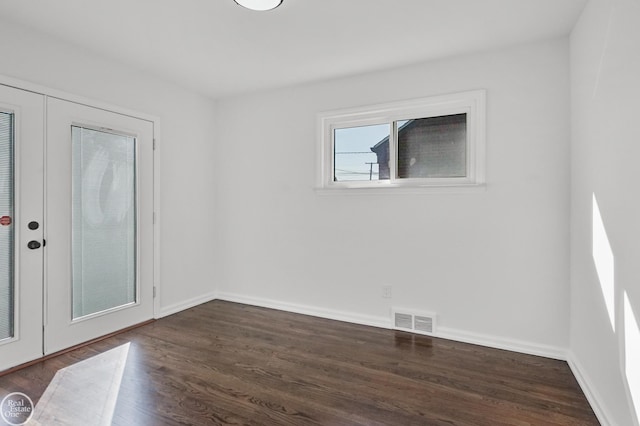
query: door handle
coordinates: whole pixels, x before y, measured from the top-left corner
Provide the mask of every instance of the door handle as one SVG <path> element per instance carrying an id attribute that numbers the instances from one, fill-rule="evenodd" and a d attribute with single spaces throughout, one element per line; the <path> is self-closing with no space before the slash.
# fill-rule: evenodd
<path id="1" fill-rule="evenodd" d="M 33 250 L 36 249 L 40 248 L 42 246 L 40 242 L 33 240 L 31 241 L 29 241 L 27 245 L 28 248 Z"/>

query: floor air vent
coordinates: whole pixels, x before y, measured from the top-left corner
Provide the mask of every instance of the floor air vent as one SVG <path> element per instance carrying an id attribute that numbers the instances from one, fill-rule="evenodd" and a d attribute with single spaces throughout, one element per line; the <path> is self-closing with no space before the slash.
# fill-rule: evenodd
<path id="1" fill-rule="evenodd" d="M 420 316 L 416 315 L 414 318 L 414 329 L 421 332 L 428 333 L 434 333 L 433 326 L 433 318 L 431 317 Z"/>
<path id="2" fill-rule="evenodd" d="M 394 329 L 422 334 L 431 335 L 435 334 L 436 319 L 435 314 L 414 312 L 401 309 L 393 309 L 393 321 Z"/>
<path id="3" fill-rule="evenodd" d="M 395 324 L 395 328 L 405 329 L 412 330 L 413 328 L 413 319 L 412 315 L 408 314 L 405 314 L 396 312 L 394 318 Z"/>

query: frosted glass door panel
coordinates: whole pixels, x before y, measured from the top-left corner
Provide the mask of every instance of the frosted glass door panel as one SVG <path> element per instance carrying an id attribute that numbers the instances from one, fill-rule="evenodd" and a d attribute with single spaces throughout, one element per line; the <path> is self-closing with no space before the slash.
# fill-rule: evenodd
<path id="1" fill-rule="evenodd" d="M 13 114 L 0 112 L 0 341 L 14 336 L 14 256 L 14 227 L 13 223 L 14 213 L 14 149 Z"/>
<path id="2" fill-rule="evenodd" d="M 72 171 L 73 175 L 72 206 L 72 309 L 74 319 L 130 304 L 136 302 L 137 286 L 136 249 L 136 138 L 72 125 Z"/>

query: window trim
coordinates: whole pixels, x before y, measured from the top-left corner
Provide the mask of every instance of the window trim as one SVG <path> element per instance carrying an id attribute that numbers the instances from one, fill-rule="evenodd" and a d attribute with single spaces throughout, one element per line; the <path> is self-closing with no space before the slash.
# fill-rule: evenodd
<path id="1" fill-rule="evenodd" d="M 402 101 L 329 111 L 318 114 L 317 122 L 318 130 L 318 153 L 317 190 L 334 192 L 361 190 L 365 192 L 411 192 L 425 190 L 439 192 L 445 189 L 484 187 L 485 175 L 486 89 L 435 96 Z M 467 176 L 448 178 L 397 178 L 397 127 L 396 122 L 411 119 L 436 117 L 463 113 L 467 113 Z M 334 129 L 383 124 L 390 124 L 390 145 L 389 149 L 390 179 L 374 181 L 345 181 L 337 182 L 333 181 L 334 167 Z"/>

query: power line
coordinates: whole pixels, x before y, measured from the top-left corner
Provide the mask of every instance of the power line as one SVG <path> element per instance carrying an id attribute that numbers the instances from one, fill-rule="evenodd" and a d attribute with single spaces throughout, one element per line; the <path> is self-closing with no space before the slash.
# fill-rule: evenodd
<path id="1" fill-rule="evenodd" d="M 371 151 L 366 151 L 364 152 L 335 152 L 336 155 L 341 154 L 373 154 L 373 152 Z"/>
<path id="2" fill-rule="evenodd" d="M 369 175 L 370 174 L 369 171 L 363 172 L 349 170 L 339 169 L 335 169 L 336 172 L 340 172 L 343 174 L 365 175 Z M 375 174 L 377 174 L 376 172 Z"/>

